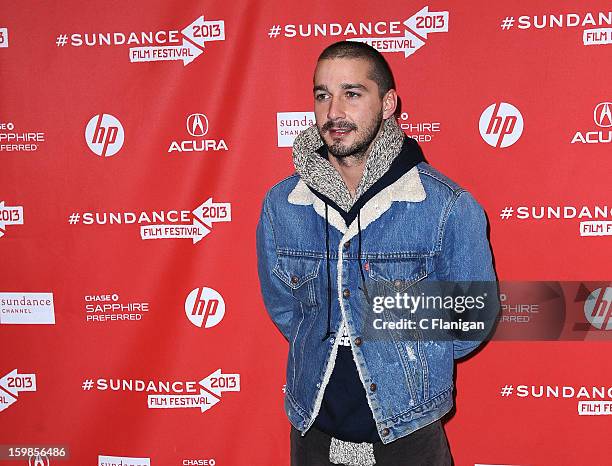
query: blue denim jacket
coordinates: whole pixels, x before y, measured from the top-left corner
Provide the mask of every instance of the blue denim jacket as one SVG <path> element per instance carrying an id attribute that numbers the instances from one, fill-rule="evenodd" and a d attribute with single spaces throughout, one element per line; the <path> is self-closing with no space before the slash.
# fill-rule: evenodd
<path id="1" fill-rule="evenodd" d="M 296 174 L 272 187 L 266 195 L 257 229 L 258 270 L 265 306 L 270 316 L 289 343 L 286 379 L 285 410 L 291 424 L 304 434 L 311 427 L 319 411 L 325 388 L 333 369 L 339 338 L 322 339 L 327 327 L 327 300 L 328 284 L 332 286 L 331 327 L 337 335 L 343 319 L 346 323 L 354 357 L 382 443 L 389 443 L 439 419 L 452 408 L 454 360 L 466 355 L 479 345 L 480 341 L 427 341 L 393 342 L 362 339 L 364 295 L 361 288 L 361 264 L 366 263 L 366 286 L 373 290 L 384 288 L 401 293 L 421 280 L 494 281 L 495 277 L 486 232 L 486 220 L 483 210 L 470 194 L 426 163 L 422 162 L 369 200 L 360 211 L 361 237 L 361 257 L 358 257 L 357 219 L 347 226 L 338 212 L 329 206 L 328 213 L 330 250 L 327 254 L 325 238 L 325 205 Z M 328 256 L 332 283 L 327 283 L 325 260 Z"/>

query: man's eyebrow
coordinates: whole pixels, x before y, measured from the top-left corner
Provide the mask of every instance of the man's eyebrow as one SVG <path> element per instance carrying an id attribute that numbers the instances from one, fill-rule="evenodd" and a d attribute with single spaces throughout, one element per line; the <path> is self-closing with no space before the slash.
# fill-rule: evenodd
<path id="1" fill-rule="evenodd" d="M 339 85 L 341 86 L 340 87 L 345 90 L 354 89 L 358 89 L 366 91 L 368 90 L 367 87 L 361 84 L 357 83 L 343 83 Z M 315 85 L 313 88 L 313 92 L 316 91 L 322 91 L 329 92 L 329 88 L 325 85 L 321 84 L 319 85 Z"/>
<path id="2" fill-rule="evenodd" d="M 367 91 L 366 85 L 365 87 L 364 85 L 357 83 L 342 83 L 341 85 L 342 89 L 346 90 L 351 89 L 358 89 L 362 90 Z"/>

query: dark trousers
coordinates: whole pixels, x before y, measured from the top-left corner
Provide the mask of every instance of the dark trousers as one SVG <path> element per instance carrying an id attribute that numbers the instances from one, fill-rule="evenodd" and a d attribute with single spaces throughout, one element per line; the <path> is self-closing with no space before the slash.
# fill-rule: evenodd
<path id="1" fill-rule="evenodd" d="M 374 443 L 374 454 L 377 466 L 450 466 L 452 461 L 448 443 L 441 423 L 439 420 L 410 434 L 385 445 L 381 442 Z M 331 440 L 330 436 L 312 427 L 303 438 L 299 431 L 292 426 L 290 435 L 291 457 L 291 466 L 329 466 L 333 464 L 329 460 L 329 451 Z"/>

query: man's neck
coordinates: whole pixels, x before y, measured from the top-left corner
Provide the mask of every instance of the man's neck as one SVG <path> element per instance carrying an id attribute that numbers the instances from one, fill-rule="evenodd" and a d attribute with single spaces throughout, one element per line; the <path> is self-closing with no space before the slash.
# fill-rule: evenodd
<path id="1" fill-rule="evenodd" d="M 367 154 L 363 154 L 362 156 L 352 156 L 339 158 L 330 153 L 329 158 L 330 164 L 337 170 L 347 187 L 352 198 L 355 198 L 357 187 L 363 175 L 367 159 Z"/>

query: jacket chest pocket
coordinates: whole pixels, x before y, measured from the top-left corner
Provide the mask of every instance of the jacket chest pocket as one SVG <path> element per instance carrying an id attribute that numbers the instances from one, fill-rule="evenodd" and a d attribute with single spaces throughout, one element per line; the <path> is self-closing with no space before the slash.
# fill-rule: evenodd
<path id="1" fill-rule="evenodd" d="M 369 278 L 377 284 L 377 291 L 380 295 L 387 296 L 410 291 L 409 289 L 424 278 L 429 274 L 427 257 L 413 257 L 415 258 L 383 260 L 369 261 Z"/>
<path id="2" fill-rule="evenodd" d="M 316 285 L 319 272 L 320 260 L 315 258 L 300 256 L 289 256 L 279 255 L 277 262 L 273 272 L 290 290 L 293 296 L 304 305 L 308 307 L 313 307 L 317 305 L 317 300 Z"/>

